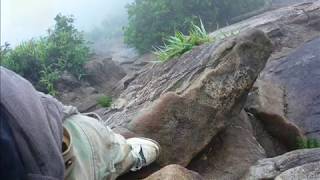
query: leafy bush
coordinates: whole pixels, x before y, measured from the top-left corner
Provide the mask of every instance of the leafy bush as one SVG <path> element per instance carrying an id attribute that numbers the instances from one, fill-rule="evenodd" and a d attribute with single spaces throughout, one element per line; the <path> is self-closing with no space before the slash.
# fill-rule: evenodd
<path id="1" fill-rule="evenodd" d="M 190 50 L 195 46 L 197 46 L 207 42 L 210 42 L 212 40 L 207 33 L 201 20 L 200 21 L 201 26 L 200 27 L 194 24 L 193 24 L 188 36 L 183 34 L 182 32 L 177 32 L 176 31 L 175 36 L 170 36 L 166 41 L 165 45 L 157 48 L 155 53 L 159 58 L 163 62 L 175 57 L 181 56 L 181 55 Z"/>
<path id="2" fill-rule="evenodd" d="M 38 42 L 34 40 L 29 40 L 31 41 L 24 42 L 22 43 L 13 50 L 9 47 L 9 44 L 6 44 L 4 48 L 3 46 L 1 49 L 1 65 L 2 65 L 16 72 L 24 77 L 33 83 L 38 82 L 40 78 L 40 70 L 42 66 L 41 62 L 38 56 L 39 52 L 38 51 Z"/>
<path id="3" fill-rule="evenodd" d="M 97 102 L 101 107 L 105 107 L 106 108 L 111 106 L 112 102 L 112 98 L 108 96 L 101 96 L 97 101 Z"/>
<path id="4" fill-rule="evenodd" d="M 300 139 L 300 137 L 297 141 L 298 147 L 300 149 L 305 149 L 316 148 L 320 148 L 320 140 L 316 139 L 311 139 L 313 138 L 309 139 L 310 138 L 304 139 Z"/>
<path id="5" fill-rule="evenodd" d="M 125 42 L 131 46 L 135 47 L 141 54 L 152 50 L 152 46 L 158 46 L 163 45 L 163 40 L 174 34 L 177 31 L 184 33 L 188 31 L 192 25 L 198 18 L 202 19 L 205 26 L 210 32 L 218 27 L 226 25 L 235 17 L 256 9 L 264 5 L 266 0 L 136 0 L 127 6 L 127 9 L 129 17 L 129 21 L 124 33 L 125 37 Z"/>
<path id="6" fill-rule="evenodd" d="M 8 44 L 1 48 L 1 65 L 2 65 L 18 73 L 30 81 L 39 89 L 55 95 L 55 91 L 54 84 L 57 79 L 59 79 L 59 75 L 64 71 L 68 71 L 75 76 L 79 78 L 84 74 L 83 64 L 89 59 L 89 50 L 87 42 L 83 39 L 83 34 L 76 29 L 73 24 L 74 20 L 72 16 L 65 16 L 58 14 L 55 18 L 56 23 L 54 28 L 48 30 L 47 36 L 42 37 L 39 39 L 33 39 L 23 42 L 13 49 L 10 48 Z"/>

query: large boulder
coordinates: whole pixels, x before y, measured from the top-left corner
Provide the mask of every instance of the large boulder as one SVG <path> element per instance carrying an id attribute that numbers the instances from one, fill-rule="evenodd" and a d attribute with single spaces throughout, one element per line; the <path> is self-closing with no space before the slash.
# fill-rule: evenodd
<path id="1" fill-rule="evenodd" d="M 143 180 L 203 180 L 203 178 L 197 173 L 193 171 L 191 171 L 181 166 L 177 165 L 169 165 L 165 167 L 158 171 Z"/>
<path id="2" fill-rule="evenodd" d="M 227 42 L 201 46 L 186 54 L 177 60 L 173 60 L 164 64 L 149 64 L 135 74 L 126 79 L 123 84 L 124 92 L 120 95 L 121 99 L 125 99 L 126 105 L 114 111 L 105 114 L 106 123 L 112 127 L 123 126 L 138 134 L 159 140 L 164 149 L 163 155 L 156 164 L 162 166 L 172 163 L 187 164 L 192 156 L 197 155 L 188 167 L 196 170 L 206 177 L 237 179 L 244 174 L 245 170 L 257 160 L 266 156 L 270 158 L 283 153 L 295 143 L 295 136 L 300 135 L 300 131 L 291 118 L 286 117 L 286 108 L 287 103 L 285 98 L 281 98 L 276 103 L 277 98 L 273 98 L 269 104 L 276 102 L 275 106 L 269 106 L 266 112 L 262 109 L 263 116 L 258 118 L 249 112 L 251 125 L 238 116 L 246 99 L 247 89 L 242 87 L 252 87 L 250 83 L 240 85 L 239 89 L 229 93 L 231 89 L 238 87 L 241 80 L 238 75 L 245 77 L 239 70 L 243 67 L 250 72 L 252 66 L 242 65 L 238 66 L 232 59 L 243 59 L 245 53 L 235 53 L 237 44 L 242 41 L 247 41 L 243 38 L 236 38 Z M 221 32 L 238 31 L 245 31 L 251 28 L 257 28 L 264 31 L 274 43 L 273 53 L 268 63 L 278 60 L 290 54 L 298 47 L 319 36 L 320 26 L 320 1 L 313 3 L 308 3 L 287 7 L 256 16 L 250 19 L 222 29 L 211 34 L 218 37 Z M 280 96 L 286 95 L 285 88 L 271 79 L 271 88 L 265 92 L 269 94 L 275 93 L 273 87 L 280 89 Z M 227 80 L 233 75 L 237 81 L 228 84 Z M 208 122 L 210 126 L 214 125 L 215 129 L 203 127 L 205 123 L 198 122 Z M 246 36 L 247 40 L 256 42 L 259 38 Z M 282 130 L 290 127 L 289 136 Z M 247 140 L 245 144 L 240 144 L 241 138 Z M 237 143 L 240 148 L 233 147 L 231 143 Z M 270 119 L 276 119 L 270 124 L 265 124 Z M 197 136 L 206 137 L 198 142 Z M 237 126 L 231 126 L 236 122 L 243 122 Z M 191 110 L 189 103 L 198 110 Z M 213 74 L 207 73 L 213 70 L 219 73 Z M 255 152 L 251 157 L 250 153 L 252 148 Z M 254 54 L 259 54 L 260 50 L 256 50 Z M 281 128 L 271 129 L 277 127 L 278 122 Z M 238 162 L 241 167 L 234 167 Z M 198 113 L 196 119 L 193 113 Z M 280 132 L 280 136 L 273 136 Z M 198 147 L 191 147 L 195 143 Z M 213 116 L 210 121 L 206 119 Z M 251 81 L 250 77 L 245 82 Z M 224 153 L 224 148 L 229 150 Z M 256 70 L 250 76 L 256 74 Z M 259 65 L 261 61 L 256 61 Z M 224 169 L 219 169 L 220 165 Z M 237 156 L 232 155 L 234 152 Z"/>
<path id="3" fill-rule="evenodd" d="M 190 64 L 207 62 L 206 68 L 193 79 L 190 79 L 188 86 L 181 91 L 173 91 L 165 93 L 156 101 L 150 106 L 141 110 L 139 114 L 128 124 L 128 129 L 139 135 L 151 138 L 157 140 L 162 147 L 162 152 L 158 161 L 159 164 L 164 165 L 175 163 L 186 166 L 195 155 L 208 145 L 212 138 L 228 124 L 230 118 L 239 114 L 245 103 L 247 94 L 250 90 L 259 73 L 263 68 L 271 52 L 271 44 L 268 38 L 260 31 L 250 31 L 238 37 L 226 42 L 214 49 L 215 45 L 208 46 L 208 48 L 202 48 L 202 52 L 197 55 L 198 59 L 193 56 L 179 59 L 175 64 L 187 63 Z M 166 71 L 162 70 L 164 76 L 169 78 L 172 76 L 173 80 L 180 79 L 177 70 L 180 66 L 174 66 Z M 173 83 L 165 81 L 156 77 L 154 81 L 148 82 L 147 86 L 162 83 Z M 151 95 L 145 94 L 143 98 L 154 98 L 154 93 L 161 93 L 156 89 Z M 153 90 L 144 88 L 137 93 Z M 181 88 L 177 84 L 175 88 Z M 203 56 L 209 54 L 211 56 Z"/>
<path id="4" fill-rule="evenodd" d="M 187 166 L 193 158 L 207 146 L 215 136 L 232 123 L 231 119 L 239 115 L 245 104 L 247 95 L 270 55 L 272 49 L 272 45 L 270 41 L 262 31 L 251 30 L 225 41 L 213 44 L 207 44 L 197 48 L 178 59 L 174 59 L 164 64 L 155 64 L 151 67 L 140 74 L 131 82 L 129 87 L 120 95 L 120 99 L 125 99 L 125 106 L 105 114 L 104 118 L 107 118 L 106 124 L 114 128 L 121 126 L 136 135 L 151 138 L 159 142 L 162 148 L 159 159 L 150 167 L 162 167 L 171 164 L 177 164 L 183 166 Z M 259 153 L 263 154 L 263 150 L 257 148 L 257 155 L 249 156 L 250 162 L 242 171 L 264 155 L 258 155 Z M 140 172 L 137 176 L 130 174 L 123 177 L 123 179 L 128 179 L 128 177 L 146 177 L 144 172 Z M 249 137 L 252 142 L 256 142 L 253 137 Z"/>
<path id="5" fill-rule="evenodd" d="M 311 179 L 319 179 L 311 177 L 319 177 L 319 165 L 317 168 L 313 168 L 320 163 L 320 148 L 315 149 L 310 149 L 298 150 L 294 151 L 272 158 L 263 159 L 258 161 L 256 165 L 252 166 L 247 173 L 242 179 L 245 180 L 256 180 L 269 179 L 273 179 L 279 176 L 278 179 L 287 179 L 283 177 L 285 177 L 296 179 L 305 179 L 301 177 L 306 177 L 310 176 Z"/>

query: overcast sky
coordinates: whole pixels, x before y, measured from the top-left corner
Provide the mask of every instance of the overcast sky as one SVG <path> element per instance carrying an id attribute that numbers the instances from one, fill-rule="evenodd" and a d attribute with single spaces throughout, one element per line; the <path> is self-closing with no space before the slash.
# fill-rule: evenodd
<path id="1" fill-rule="evenodd" d="M 125 10 L 124 6 L 133 0 L 1 0 L 1 44 L 8 42 L 13 45 L 15 45 L 21 41 L 30 39 L 45 34 L 47 29 L 53 26 L 54 22 L 53 18 L 60 12 L 65 15 L 73 14 L 76 19 L 76 26 L 81 30 L 89 31 L 93 27 L 99 25 L 101 21 L 109 16 L 111 17 L 120 13 L 122 14 Z"/>

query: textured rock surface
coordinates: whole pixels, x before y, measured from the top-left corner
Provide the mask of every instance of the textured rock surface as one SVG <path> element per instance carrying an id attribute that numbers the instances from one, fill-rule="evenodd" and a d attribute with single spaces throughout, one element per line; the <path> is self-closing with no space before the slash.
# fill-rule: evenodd
<path id="1" fill-rule="evenodd" d="M 155 173 L 144 179 L 145 180 L 204 180 L 199 174 L 193 171 L 191 171 L 181 166 L 177 165 L 168 165 Z"/>
<path id="2" fill-rule="evenodd" d="M 127 106 L 114 113 L 106 114 L 107 123 L 112 126 L 128 124 L 133 118 L 135 118 L 139 110 L 146 108 L 163 94 L 170 92 L 174 92 L 178 95 L 185 93 L 190 86 L 199 81 L 203 77 L 205 73 L 209 74 L 209 71 L 217 71 L 212 73 L 223 74 L 224 72 L 231 71 L 238 67 L 243 69 L 240 71 L 247 71 L 242 65 L 253 59 L 268 58 L 270 51 L 270 44 L 268 40 L 261 38 L 261 34 L 256 36 L 247 35 L 221 43 L 201 46 L 186 54 L 179 59 L 170 61 L 164 64 L 155 64 L 151 67 L 146 69 L 142 72 L 132 81 L 126 90 L 122 93 L 120 97 L 127 100 Z M 264 63 L 260 64 L 259 59 L 256 64 L 252 63 L 252 69 L 248 68 L 253 72 L 248 72 L 250 77 L 263 68 Z M 241 72 L 234 74 L 234 78 L 241 78 L 242 76 Z M 223 88 L 221 84 L 217 84 L 218 88 Z M 214 69 L 220 69 L 221 73 Z M 225 78 L 221 75 L 221 81 Z M 232 60 L 233 57 L 239 58 Z M 255 53 L 257 52 L 261 52 L 263 54 Z M 245 57 L 248 55 L 253 57 Z M 249 43 L 254 42 L 253 45 Z"/>
<path id="3" fill-rule="evenodd" d="M 254 136 L 252 127 L 248 117 L 246 113 L 242 112 L 240 116 L 231 119 L 231 123 L 229 127 L 214 138 L 210 145 L 191 162 L 188 168 L 197 172 L 202 175 L 206 179 L 232 180 L 236 180 L 243 176 L 249 167 L 256 163 L 257 160 L 267 157 L 264 150 L 260 145 Z"/>
<path id="4" fill-rule="evenodd" d="M 120 96 L 128 101 L 128 106 L 115 113 L 107 113 L 104 117 L 111 126 L 124 125 L 131 121 L 136 114 L 135 111 L 149 106 L 149 102 L 157 99 L 162 94 L 169 91 L 184 91 L 199 75 L 207 67 L 213 64 L 208 63 L 208 59 L 211 55 L 208 53 L 216 46 L 203 46 L 195 49 L 191 52 L 179 59 L 179 61 L 174 60 L 162 65 L 149 63 L 146 67 L 127 78 L 126 82 L 121 84 L 117 91 L 124 91 Z M 310 3 L 282 8 L 274 11 L 267 12 L 249 19 L 221 29 L 211 34 L 212 36 L 219 35 L 223 32 L 236 31 L 244 31 L 251 28 L 257 28 L 262 30 L 267 33 L 272 40 L 274 45 L 274 51 L 270 60 L 271 61 L 284 57 L 294 50 L 295 48 L 320 35 L 320 0 L 314 3 Z M 156 60 L 152 58 L 148 60 L 151 62 Z M 191 57 L 195 61 L 190 61 Z"/>
<path id="5" fill-rule="evenodd" d="M 126 75 L 125 71 L 111 59 L 105 58 L 107 59 L 93 59 L 88 62 L 85 66 L 85 70 L 87 74 L 86 78 L 91 85 L 103 89 L 104 92 L 110 92 L 114 89 L 116 84 Z"/>
<path id="6" fill-rule="evenodd" d="M 320 161 L 312 163 L 311 163 L 296 167 L 288 170 L 282 173 L 274 179 L 277 180 L 288 180 L 307 179 L 311 179 L 313 180 L 320 179 Z"/>
<path id="7" fill-rule="evenodd" d="M 286 106 L 285 93 L 283 88 L 271 82 L 261 80 L 257 80 L 248 96 L 247 102 L 245 107 L 247 111 L 258 113 L 258 112 L 262 112 L 270 114 L 276 114 L 280 116 L 285 118 L 286 116 L 285 110 Z"/>
<path id="8" fill-rule="evenodd" d="M 272 158 L 264 159 L 258 161 L 256 165 L 252 166 L 249 171 L 242 179 L 246 180 L 272 179 L 275 178 L 282 173 L 290 169 L 292 169 L 298 167 L 303 166 L 310 163 L 320 162 L 320 148 L 316 148 L 318 149 L 312 149 L 298 150 L 287 153 L 283 155 Z M 298 171 L 295 172 L 290 171 L 284 174 L 283 177 L 288 175 L 288 173 L 298 173 Z M 317 168 L 313 170 L 316 172 L 320 172 L 318 168 Z M 309 169 L 309 172 L 314 171 L 308 167 L 305 169 Z M 301 172 L 302 171 L 303 173 L 302 169 L 298 170 Z M 312 165 L 308 165 L 312 167 L 314 166 Z"/>
<path id="9" fill-rule="evenodd" d="M 274 46 L 274 51 L 270 60 L 271 61 L 287 56 L 290 53 L 296 48 L 305 43 L 320 36 L 320 1 L 318 0 L 315 2 L 304 3 L 300 4 L 286 7 L 272 11 L 267 12 L 251 18 L 249 19 L 221 29 L 210 34 L 213 36 L 219 36 L 223 32 L 242 31 L 253 28 L 257 28 L 264 31 L 272 39 Z"/>
<path id="10" fill-rule="evenodd" d="M 257 80 L 252 90 L 249 94 L 248 99 L 246 106 L 246 110 L 253 114 L 255 116 L 255 120 L 260 122 L 265 130 L 271 135 L 279 140 L 287 149 L 292 150 L 296 148 L 297 144 L 297 139 L 303 137 L 301 130 L 294 124 L 287 120 L 286 115 L 286 107 L 287 109 L 285 93 L 283 89 L 276 85 L 271 82 L 261 81 L 263 80 Z M 287 131 L 283 131 L 284 128 Z"/>
<path id="11" fill-rule="evenodd" d="M 264 30 L 272 40 L 275 47 L 274 51 L 259 79 L 256 83 L 251 94 L 257 98 L 252 102 L 252 96 L 249 96 L 249 100 L 250 108 L 256 112 L 263 112 L 266 116 L 262 116 L 267 121 L 275 115 L 280 119 L 286 120 L 286 125 L 288 121 L 294 124 L 301 129 L 304 134 L 310 137 L 320 137 L 319 124 L 319 99 L 320 77 L 319 73 L 320 59 L 319 54 L 320 40 L 316 38 L 320 36 L 320 0 L 313 3 L 306 3 L 294 6 L 284 8 L 264 14 L 230 27 L 227 29 L 239 28 L 246 24 L 253 23 L 252 26 L 257 25 L 258 20 L 263 23 L 256 27 Z M 258 96 L 253 95 L 259 93 Z M 288 144 L 295 144 L 293 142 Z"/>
<path id="12" fill-rule="evenodd" d="M 265 128 L 265 127 L 262 122 L 253 115 L 254 114 L 248 113 L 249 118 L 252 125 L 253 132 L 254 136 L 265 151 L 267 157 L 272 157 L 283 154 L 287 152 L 288 152 L 289 148 L 285 145 L 278 139 L 271 135 Z"/>
<path id="13" fill-rule="evenodd" d="M 159 164 L 164 165 L 174 163 L 186 166 L 195 155 L 202 150 L 219 131 L 227 124 L 229 119 L 235 115 L 239 114 L 244 105 L 247 95 L 259 73 L 263 68 L 266 61 L 270 54 L 271 46 L 270 41 L 266 38 L 264 34 L 258 31 L 250 31 L 237 38 L 222 44 L 216 49 L 212 49 L 205 53 L 213 55 L 208 57 L 201 57 L 202 53 L 198 54 L 199 59 L 183 58 L 176 62 L 176 64 L 194 62 L 201 63 L 202 58 L 209 64 L 215 64 L 211 66 L 207 65 L 206 69 L 195 78 L 188 88 L 182 91 L 171 92 L 163 94 L 152 106 L 142 110 L 140 115 L 130 122 L 128 126 L 129 130 L 141 135 L 157 140 L 162 147 L 162 152 L 158 161 Z M 162 86 L 157 86 L 158 88 L 144 88 L 138 92 L 143 91 L 157 90 Z M 147 86 L 160 83 L 158 77 L 155 80 L 148 83 Z M 175 74 L 170 75 L 164 74 L 168 77 L 174 78 Z M 148 94 L 144 94 L 143 99 L 148 98 Z M 137 101 L 142 101 L 138 97 Z M 175 69 L 174 65 L 171 69 Z M 203 49 L 207 51 L 210 49 Z M 176 71 L 171 73 L 177 73 Z"/>
<path id="14" fill-rule="evenodd" d="M 185 164 L 188 158 L 196 154 L 202 147 L 189 149 L 195 138 L 187 135 L 186 130 L 194 128 L 204 130 L 194 124 L 188 118 L 184 118 L 189 109 L 186 105 L 185 111 L 180 107 L 176 111 L 169 109 L 177 103 L 184 105 L 191 99 L 197 101 L 190 101 L 200 105 L 196 108 L 202 109 L 206 105 L 210 108 L 217 106 L 212 106 L 216 101 L 206 97 L 188 94 L 193 87 L 199 85 L 199 80 L 208 69 L 215 69 L 223 63 L 219 59 L 226 59 L 233 50 L 235 45 L 225 43 L 223 49 L 221 43 L 214 45 L 206 45 L 196 48 L 182 57 L 178 60 L 173 60 L 165 64 L 149 64 L 139 72 L 126 79 L 123 87 L 124 91 L 120 96 L 127 102 L 125 106 L 109 113 L 104 116 L 108 124 L 114 127 L 121 125 L 127 127 L 132 130 L 136 129 L 138 133 L 147 135 L 161 141 L 159 133 L 166 134 L 165 138 L 172 137 L 180 137 L 181 133 L 188 145 L 175 142 L 170 144 L 166 141 L 161 142 L 166 149 L 166 153 L 173 151 L 172 157 L 161 157 L 158 164 L 165 164 L 174 161 Z M 254 107 L 262 112 L 261 120 L 250 114 L 250 121 L 254 128 L 245 123 L 234 127 L 228 123 L 235 122 L 230 116 L 226 117 L 225 113 L 217 113 L 221 119 L 228 119 L 227 124 L 223 120 L 225 128 L 217 134 L 209 144 L 189 165 L 206 177 L 226 178 L 236 179 L 243 175 L 244 171 L 258 159 L 266 156 L 271 157 L 281 154 L 287 150 L 289 146 L 295 143 L 292 135 L 288 136 L 287 127 L 292 127 L 292 132 L 297 132 L 296 127 L 287 121 L 293 122 L 297 121 L 288 116 L 288 103 L 287 99 L 288 89 L 280 83 L 279 78 L 269 78 L 270 88 L 259 90 L 280 98 L 264 97 L 272 99 L 258 99 L 258 106 Z M 253 27 L 263 30 L 271 39 L 274 45 L 274 50 L 268 64 L 276 63 L 275 68 L 285 62 L 283 58 L 294 52 L 297 47 L 302 46 L 307 42 L 320 36 L 320 1 L 301 4 L 265 13 L 212 33 L 213 37 L 221 32 L 236 31 L 243 31 Z M 298 161 L 304 157 L 299 156 L 289 156 L 283 158 L 282 164 Z M 289 74 L 286 78 L 296 81 L 300 81 L 300 75 L 290 76 Z M 309 82 L 317 83 L 318 73 L 314 73 Z M 227 93 L 219 97 L 218 101 L 223 102 L 224 98 L 229 102 Z M 283 71 L 263 71 L 275 76 Z M 241 137 L 245 134 L 248 138 L 247 143 L 242 144 Z M 138 127 L 140 121 L 146 127 L 154 128 L 149 130 Z M 171 127 L 178 127 L 179 131 L 175 132 L 165 129 Z M 308 106 L 309 110 L 318 105 L 317 101 Z M 178 116 L 159 116 L 167 113 L 178 114 Z M 295 60 L 296 65 L 306 66 L 301 61 Z M 278 121 L 281 122 L 279 127 L 273 131 L 272 126 L 277 125 Z M 283 144 L 289 136 L 292 140 L 287 145 Z M 276 119 L 276 123 L 266 124 L 270 119 Z M 203 145 L 207 144 L 207 138 L 197 144 Z M 317 53 L 317 44 L 313 45 L 312 51 Z M 242 107 L 236 105 L 233 112 L 237 112 Z M 237 143 L 240 148 L 231 147 L 232 142 Z M 250 149 L 254 149 L 254 156 L 249 156 Z M 164 101 L 173 102 L 167 108 Z M 187 147 L 188 153 L 177 146 Z M 264 147 L 266 154 L 257 152 Z M 217 132 L 207 129 L 211 136 Z M 277 172 L 274 178 L 287 169 L 285 168 L 281 172 Z M 202 117 L 201 122 L 206 122 L 206 117 Z M 267 102 L 268 106 L 261 104 L 261 102 Z M 260 80 L 267 80 L 261 75 Z M 276 134 L 280 134 L 277 138 L 273 137 Z M 240 161 L 241 166 L 235 166 Z M 219 88 L 226 85 L 221 83 Z M 201 92 L 207 88 L 200 88 Z M 271 163 L 278 171 L 278 167 Z M 213 118 L 214 122 L 220 119 Z M 297 125 L 305 130 L 304 126 Z M 238 132 L 239 136 L 231 130 Z M 225 82 L 220 77 L 220 82 Z M 223 146 L 229 151 L 224 151 Z M 239 155 L 233 157 L 233 153 Z M 237 100 L 242 102 L 246 99 Z M 200 137 L 203 133 L 198 132 Z M 160 120 L 165 123 L 156 122 Z M 295 135 L 300 133 L 289 133 Z M 317 99 L 317 95 L 312 98 Z M 316 122 L 312 121 L 309 125 Z M 313 64 L 315 68 L 317 64 Z M 300 95 L 296 95 L 293 99 Z M 280 137 L 288 137 L 283 139 Z"/>
<path id="15" fill-rule="evenodd" d="M 285 111 L 286 115 L 290 121 L 294 123 L 301 128 L 308 137 L 320 137 L 320 90 L 320 41 L 320 37 L 302 46 L 285 58 L 280 59 L 269 63 L 261 75 L 261 79 L 266 79 L 271 81 L 284 87 L 285 93 L 286 108 Z"/>
<path id="16" fill-rule="evenodd" d="M 65 72 L 61 75 L 61 79 L 56 84 L 58 93 L 59 91 L 58 99 L 65 104 L 70 105 L 76 106 L 80 112 L 86 112 L 95 110 L 99 108 L 97 104 L 97 100 L 99 97 L 107 95 L 111 97 L 119 95 L 121 93 L 118 91 L 114 91 L 117 84 L 126 74 L 122 68 L 118 64 L 114 62 L 109 58 L 101 58 L 95 57 L 85 65 L 86 76 L 81 77 L 81 80 Z"/>

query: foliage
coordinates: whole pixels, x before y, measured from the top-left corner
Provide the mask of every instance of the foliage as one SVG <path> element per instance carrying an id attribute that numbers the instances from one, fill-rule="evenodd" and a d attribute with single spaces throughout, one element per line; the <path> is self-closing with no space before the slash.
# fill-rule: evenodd
<path id="1" fill-rule="evenodd" d="M 13 49 L 10 48 L 8 44 L 1 48 L 1 65 L 2 65 L 18 73 L 30 81 L 39 89 L 54 95 L 55 93 L 54 85 L 55 81 L 59 79 L 59 75 L 64 71 L 68 71 L 75 76 L 79 78 L 84 74 L 83 64 L 89 59 L 89 49 L 87 43 L 83 38 L 83 34 L 76 29 L 73 24 L 75 19 L 71 16 L 65 16 L 58 14 L 54 19 L 56 23 L 52 29 L 49 29 L 47 35 L 38 39 L 33 39 L 23 42 Z"/>
<path id="2" fill-rule="evenodd" d="M 209 42 L 212 40 L 207 33 L 201 20 L 200 21 L 201 26 L 200 27 L 194 24 L 193 23 L 190 32 L 189 30 L 189 35 L 185 35 L 181 32 L 177 32 L 176 31 L 175 36 L 170 36 L 166 41 L 165 45 L 160 47 L 156 48 L 155 54 L 159 57 L 160 60 L 164 62 L 172 58 L 180 56 L 186 52 L 190 50 L 195 46 L 201 45 L 201 44 Z"/>
<path id="3" fill-rule="evenodd" d="M 299 138 L 297 141 L 298 147 L 300 149 L 305 149 L 316 148 L 320 148 L 320 140 L 311 138 L 303 139 Z"/>
<path id="4" fill-rule="evenodd" d="M 97 102 L 101 107 L 105 107 L 106 108 L 111 106 L 112 102 L 112 98 L 108 96 L 101 96 L 97 101 Z"/>
<path id="5" fill-rule="evenodd" d="M 171 35 L 178 31 L 184 33 L 192 26 L 192 22 L 195 22 L 198 18 L 202 19 L 205 26 L 210 32 L 219 26 L 223 26 L 229 24 L 233 18 L 240 15 L 256 9 L 264 5 L 266 0 L 136 0 L 127 6 L 127 8 L 129 19 L 128 26 L 124 28 L 125 42 L 131 46 L 135 47 L 141 54 L 152 50 L 152 46 L 158 46 L 163 45 L 163 40 L 168 38 Z"/>

